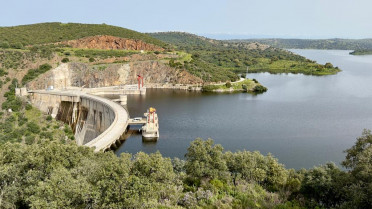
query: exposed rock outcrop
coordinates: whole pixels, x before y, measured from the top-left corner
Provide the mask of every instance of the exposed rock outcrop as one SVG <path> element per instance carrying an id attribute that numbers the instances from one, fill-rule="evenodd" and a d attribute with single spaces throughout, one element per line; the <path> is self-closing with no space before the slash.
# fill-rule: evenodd
<path id="1" fill-rule="evenodd" d="M 158 61 L 141 61 L 139 62 L 132 62 L 124 64 L 113 64 L 94 66 L 82 63 L 75 63 L 63 64 L 52 70 L 40 76 L 36 79 L 28 84 L 28 89 L 43 89 L 47 86 L 54 86 L 54 88 L 61 89 L 72 87 L 84 87 L 88 88 L 112 86 L 131 84 L 137 84 L 137 75 L 139 74 L 144 77 L 144 81 L 145 85 L 164 84 L 197 84 L 202 83 L 201 79 L 192 75 L 186 71 L 172 68 L 169 66 Z"/>
<path id="2" fill-rule="evenodd" d="M 68 45 L 74 48 L 93 49 L 100 49 L 107 50 L 111 49 L 134 50 L 157 51 L 163 51 L 164 49 L 158 46 L 151 44 L 149 44 L 141 40 L 126 39 L 124 38 L 117 37 L 105 35 L 100 35 L 102 36 L 95 36 L 87 37 L 80 39 L 76 40 L 72 40 L 56 43 L 59 44 L 63 44 Z"/>

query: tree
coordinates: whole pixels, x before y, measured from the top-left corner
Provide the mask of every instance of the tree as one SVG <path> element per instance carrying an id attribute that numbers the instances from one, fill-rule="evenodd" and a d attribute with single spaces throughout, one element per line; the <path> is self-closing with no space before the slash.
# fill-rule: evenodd
<path id="1" fill-rule="evenodd" d="M 333 65 L 330 63 L 326 63 L 324 66 L 327 68 L 333 68 Z"/>
<path id="2" fill-rule="evenodd" d="M 314 201 L 318 204 L 328 208 L 340 207 L 347 200 L 349 183 L 350 176 L 346 173 L 342 171 L 333 163 L 327 163 L 326 165 L 314 168 L 306 172 L 302 182 L 301 193 L 310 200 Z"/>
<path id="3" fill-rule="evenodd" d="M 345 161 L 342 162 L 342 165 L 349 169 L 351 169 L 350 173 L 353 178 L 353 185 L 351 189 L 352 193 L 352 201 L 348 204 L 362 208 L 372 208 L 372 137 L 371 130 L 364 130 L 362 136 L 358 138 L 354 146 L 346 150 L 347 155 Z"/>
<path id="4" fill-rule="evenodd" d="M 209 139 L 204 141 L 200 138 L 198 138 L 192 142 L 185 156 L 186 158 L 186 162 L 185 167 L 186 173 L 192 177 L 200 179 L 203 178 L 213 179 L 214 178 L 225 179 L 228 175 L 227 170 L 227 166 L 225 161 L 223 158 L 223 147 L 220 145 L 214 145 L 213 139 Z"/>
<path id="5" fill-rule="evenodd" d="M 226 82 L 225 86 L 228 88 L 232 87 L 232 86 L 231 82 Z"/>

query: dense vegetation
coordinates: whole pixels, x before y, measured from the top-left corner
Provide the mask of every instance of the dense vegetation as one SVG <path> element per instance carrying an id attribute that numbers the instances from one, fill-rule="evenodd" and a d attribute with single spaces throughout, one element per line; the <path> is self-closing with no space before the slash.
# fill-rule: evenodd
<path id="1" fill-rule="evenodd" d="M 370 131 L 365 131 L 354 146 L 347 151 L 346 160 L 342 163 L 350 171 L 343 171 L 331 163 L 308 170 L 288 170 L 270 154 L 265 156 L 257 152 L 242 151 L 234 152 L 224 152 L 222 145 L 214 145 L 212 140 L 204 141 L 200 139 L 193 141 L 188 149 L 184 160 L 163 157 L 160 153 L 148 154 L 141 152 L 134 155 L 124 153 L 118 158 L 113 152 L 95 153 L 89 148 L 65 142 L 43 140 L 27 145 L 23 143 L 6 143 L 0 145 L 0 208 L 170 208 L 310 208 L 371 208 L 372 168 L 372 136 Z"/>
<path id="2" fill-rule="evenodd" d="M 68 40 L 73 40 L 89 36 L 104 35 L 110 35 L 124 38 L 140 40 L 149 43 L 164 47 L 167 45 L 162 42 L 145 34 L 119 27 L 102 24 L 95 24 L 61 23 L 55 22 L 53 23 L 44 23 L 28 25 L 24 25 L 11 27 L 0 27 L 0 48 L 15 48 L 20 49 L 27 45 L 45 44 L 58 42 Z"/>
<path id="3" fill-rule="evenodd" d="M 58 140 L 64 142 L 68 139 L 74 139 L 73 133 L 69 126 L 65 125 L 61 122 L 53 121 L 51 116 L 45 116 L 38 110 L 34 108 L 25 100 L 15 95 L 15 88 L 19 85 L 17 79 L 13 79 L 8 87 L 8 91 L 3 96 L 7 99 L 2 104 L 2 108 L 6 112 L 0 112 L 0 144 L 7 142 L 23 142 L 30 145 L 36 141 L 39 142 L 43 140 Z M 42 65 L 39 69 L 48 68 L 48 65 Z"/>
<path id="4" fill-rule="evenodd" d="M 37 69 L 30 69 L 27 73 L 23 78 L 22 81 L 22 85 L 24 85 L 28 82 L 34 79 L 40 75 L 48 71 L 52 68 L 52 66 L 48 64 L 42 64 L 44 65 L 40 65 Z"/>
<path id="5" fill-rule="evenodd" d="M 372 53 L 372 49 L 366 50 L 368 49 L 364 50 L 355 50 L 349 53 L 352 55 L 371 55 Z"/>
<path id="6" fill-rule="evenodd" d="M 243 92 L 248 92 L 256 94 L 262 93 L 267 91 L 267 88 L 258 83 L 257 80 L 253 79 L 254 80 L 249 79 L 245 79 L 240 81 L 239 81 L 231 83 L 232 82 L 227 82 L 224 84 L 220 84 L 204 85 L 202 89 L 203 89 L 204 92 L 211 92 L 215 91 L 224 92 L 234 92 L 238 91 Z"/>
<path id="7" fill-rule="evenodd" d="M 245 39 L 241 40 L 232 40 L 229 42 L 256 42 L 269 45 L 274 47 L 292 49 L 330 49 L 349 50 L 353 50 L 372 49 L 372 39 Z"/>
<path id="8" fill-rule="evenodd" d="M 174 32 L 168 32 L 164 33 L 154 33 L 150 35 L 163 41 L 176 46 L 178 50 L 183 50 L 193 55 L 190 63 L 184 61 L 184 67 L 194 74 L 206 80 L 204 74 L 211 75 L 211 72 L 235 72 L 245 72 L 248 66 L 254 72 L 287 73 L 301 73 L 311 75 L 322 75 L 335 74 L 341 70 L 332 66 L 330 68 L 316 63 L 301 56 L 295 54 L 288 51 L 259 44 L 239 42 L 240 43 L 213 40 L 186 33 Z"/>

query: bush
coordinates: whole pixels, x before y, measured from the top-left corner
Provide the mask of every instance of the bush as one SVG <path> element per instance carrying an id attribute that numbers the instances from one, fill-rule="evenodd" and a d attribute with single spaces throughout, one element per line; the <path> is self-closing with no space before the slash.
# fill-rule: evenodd
<path id="1" fill-rule="evenodd" d="M 17 49 L 22 49 L 23 48 L 23 44 L 19 42 L 12 44 L 11 47 Z"/>
<path id="2" fill-rule="evenodd" d="M 69 62 L 69 58 L 64 58 L 60 61 L 63 63 L 65 63 Z"/>
<path id="3" fill-rule="evenodd" d="M 333 68 L 333 65 L 330 63 L 326 63 L 324 66 L 327 68 Z"/>
<path id="4" fill-rule="evenodd" d="M 2 68 L 0 68 L 0 76 L 8 75 L 8 72 L 6 71 Z"/>
<path id="5" fill-rule="evenodd" d="M 206 85 L 202 87 L 202 91 L 207 92 L 212 92 L 212 91 L 217 89 L 220 88 L 216 85 Z"/>
<path id="6" fill-rule="evenodd" d="M 6 41 L 2 41 L 4 42 L 0 42 L 0 48 L 4 48 L 5 49 L 10 48 L 10 46 L 8 42 Z"/>
<path id="7" fill-rule="evenodd" d="M 31 122 L 27 123 L 27 130 L 31 132 L 36 134 L 40 132 L 40 127 L 34 122 Z"/>
<path id="8" fill-rule="evenodd" d="M 228 82 L 224 85 L 228 88 L 231 88 L 232 86 L 231 82 Z"/>
<path id="9" fill-rule="evenodd" d="M 247 91 L 247 85 L 246 84 L 242 84 L 242 89 L 245 91 Z"/>
<path id="10" fill-rule="evenodd" d="M 48 71 L 52 68 L 52 66 L 46 63 L 47 64 L 40 65 L 39 68 L 35 69 L 30 69 L 24 77 L 23 76 L 22 83 L 23 85 L 39 76 L 39 75 L 44 73 Z"/>
<path id="11" fill-rule="evenodd" d="M 267 91 L 267 88 L 261 85 L 258 85 L 254 87 L 253 91 L 257 93 L 262 93 Z"/>
<path id="12" fill-rule="evenodd" d="M 32 135 L 28 135 L 30 136 L 26 136 L 25 141 L 26 144 L 29 145 L 33 144 L 35 140 L 35 137 Z"/>
<path id="13" fill-rule="evenodd" d="M 32 105 L 30 104 L 26 104 L 25 109 L 27 110 L 31 110 L 32 109 Z"/>
<path id="14" fill-rule="evenodd" d="M 46 118 L 47 121 L 51 121 L 52 120 L 52 116 L 50 115 L 49 114 Z"/>
<path id="15" fill-rule="evenodd" d="M 96 60 L 92 57 L 90 57 L 89 60 L 89 62 L 94 62 Z"/>
<path id="16" fill-rule="evenodd" d="M 11 97 L 8 97 L 6 101 L 2 103 L 2 109 L 6 110 L 11 109 L 12 111 L 17 112 L 22 108 L 22 102 L 20 98 L 13 96 L 9 96 Z"/>

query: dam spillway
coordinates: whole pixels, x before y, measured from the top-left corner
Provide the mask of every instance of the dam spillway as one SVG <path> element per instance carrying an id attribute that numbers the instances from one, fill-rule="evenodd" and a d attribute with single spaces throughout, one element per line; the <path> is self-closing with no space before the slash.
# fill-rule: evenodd
<path id="1" fill-rule="evenodd" d="M 128 127 L 129 114 L 125 108 L 118 104 L 108 99 L 78 91 L 69 90 L 63 91 L 59 91 L 55 90 L 51 91 L 43 90 L 37 90 L 33 91 L 29 91 L 28 94 L 32 104 L 45 113 L 70 125 L 74 131 L 77 144 L 90 147 L 94 147 L 95 151 L 107 150 L 119 140 L 120 140 Z"/>

